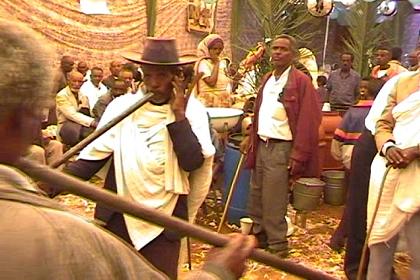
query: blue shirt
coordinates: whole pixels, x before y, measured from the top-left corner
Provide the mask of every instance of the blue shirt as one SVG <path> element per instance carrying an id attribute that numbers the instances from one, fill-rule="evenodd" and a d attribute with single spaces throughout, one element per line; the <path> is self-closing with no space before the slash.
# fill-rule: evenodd
<path id="1" fill-rule="evenodd" d="M 359 92 L 360 75 L 355 71 L 351 69 L 349 73 L 341 73 L 344 75 L 340 75 L 341 69 L 334 71 L 330 74 L 327 84 L 327 88 L 329 91 L 329 103 L 334 106 L 335 105 L 345 105 L 350 106 L 354 105 L 357 96 Z"/>

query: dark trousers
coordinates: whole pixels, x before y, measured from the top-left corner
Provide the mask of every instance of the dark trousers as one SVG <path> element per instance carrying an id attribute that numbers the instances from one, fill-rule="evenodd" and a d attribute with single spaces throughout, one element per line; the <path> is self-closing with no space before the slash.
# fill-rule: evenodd
<path id="1" fill-rule="evenodd" d="M 138 252 L 148 261 L 159 270 L 167 275 L 171 279 L 177 279 L 178 262 L 180 247 L 180 238 L 174 237 L 165 230 L 161 234 L 141 249 Z M 120 213 L 114 213 L 110 220 L 106 224 L 105 228 L 118 236 L 130 244 L 132 244 L 131 240 L 129 236 L 123 215 Z"/>
<path id="2" fill-rule="evenodd" d="M 140 250 L 139 253 L 147 260 L 159 270 L 166 274 L 171 279 L 177 279 L 178 263 L 179 256 L 181 235 L 174 231 L 165 228 L 162 233 Z M 105 223 L 105 228 L 132 245 L 131 239 L 129 235 L 123 215 L 115 210 L 101 203 L 97 203 L 95 210 L 95 218 L 100 220 Z M 175 208 L 172 215 L 181 219 L 188 220 L 187 195 L 179 195 Z M 115 175 L 115 170 L 113 167 L 113 160 L 104 183 L 104 189 L 116 193 L 117 189 Z M 87 166 L 81 166 L 82 169 L 87 169 Z M 107 159 L 104 160 L 106 163 Z"/>
<path id="3" fill-rule="evenodd" d="M 89 135 L 91 133 L 95 130 L 94 129 L 89 127 L 86 127 L 72 121 L 67 121 L 62 124 L 62 125 L 59 132 L 60 138 L 61 138 L 63 143 L 70 146 L 74 146 Z"/>
<path id="4" fill-rule="evenodd" d="M 287 211 L 289 186 L 288 181 L 289 177 L 288 164 L 291 147 L 291 142 L 284 141 L 280 142 L 259 143 L 257 151 L 256 164 L 255 168 L 252 172 L 248 205 L 248 214 L 254 222 L 252 233 L 260 237 L 262 242 L 267 241 L 269 248 L 275 250 L 285 250 L 288 248 L 287 233 L 287 223 L 285 219 Z"/>
<path id="5" fill-rule="evenodd" d="M 348 220 L 349 220 L 347 212 L 348 212 L 347 208 L 348 200 L 349 177 L 349 170 L 345 169 L 345 178 L 346 198 L 346 202 L 340 222 L 338 226 L 334 232 L 330 240 L 330 243 L 332 248 L 341 249 L 345 244 L 345 240 L 347 237 Z"/>
<path id="6" fill-rule="evenodd" d="M 348 218 L 347 229 L 347 237 L 346 251 L 344 263 L 344 269 L 347 277 L 351 280 L 356 279 L 366 234 L 367 206 L 371 164 L 377 152 L 375 142 L 371 132 L 365 129 L 355 146 L 353 151 L 347 198 L 346 213 Z"/>

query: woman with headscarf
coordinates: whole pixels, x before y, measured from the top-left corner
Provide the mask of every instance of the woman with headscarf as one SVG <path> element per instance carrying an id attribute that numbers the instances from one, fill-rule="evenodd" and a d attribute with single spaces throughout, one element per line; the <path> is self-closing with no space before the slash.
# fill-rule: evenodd
<path id="1" fill-rule="evenodd" d="M 203 73 L 203 75 L 198 82 L 197 91 L 197 98 L 207 107 L 229 107 L 232 105 L 231 88 L 231 81 L 227 74 L 230 61 L 228 58 L 221 56 L 224 46 L 223 38 L 216 34 L 210 34 L 201 41 L 198 46 L 197 54 L 199 58 L 195 66 L 196 74 Z"/>

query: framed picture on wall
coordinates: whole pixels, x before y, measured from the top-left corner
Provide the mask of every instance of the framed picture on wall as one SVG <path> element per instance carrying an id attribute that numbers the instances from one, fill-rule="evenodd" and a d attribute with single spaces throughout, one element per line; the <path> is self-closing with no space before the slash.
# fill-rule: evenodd
<path id="1" fill-rule="evenodd" d="M 188 0 L 187 13 L 187 28 L 188 32 L 195 31 L 206 33 L 211 33 L 214 28 L 217 0 Z"/>

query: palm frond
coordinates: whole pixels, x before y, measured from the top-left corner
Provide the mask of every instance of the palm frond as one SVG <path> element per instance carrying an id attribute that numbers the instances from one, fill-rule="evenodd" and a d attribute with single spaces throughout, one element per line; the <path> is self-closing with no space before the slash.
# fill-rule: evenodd
<path id="1" fill-rule="evenodd" d="M 370 67 L 370 59 L 372 55 L 373 49 L 379 45 L 384 43 L 386 39 L 384 35 L 384 25 L 376 23 L 375 13 L 377 4 L 363 1 L 359 1 L 349 12 L 347 15 L 347 20 L 349 24 L 349 29 L 348 27 L 349 34 L 343 38 L 343 43 L 350 52 L 354 54 L 354 63 L 353 63 L 355 70 L 363 76 L 369 75 Z"/>
<path id="2" fill-rule="evenodd" d="M 248 0 L 249 5 L 261 24 L 264 32 L 264 35 L 271 38 L 282 33 L 287 33 L 292 35 L 296 35 L 296 33 L 303 33 L 298 29 L 308 23 L 312 18 L 304 5 L 296 5 L 284 0 L 267 0 L 263 1 L 259 0 Z"/>
<path id="3" fill-rule="evenodd" d="M 308 13 L 305 5 L 296 5 L 286 0 L 236 0 L 245 3 L 240 7 L 248 7 L 247 12 L 254 16 L 260 28 L 262 38 L 273 38 L 277 35 L 286 33 L 295 37 L 299 42 L 306 43 L 319 33 L 307 31 L 310 26 L 310 21 L 315 19 Z M 269 61 L 269 54 L 267 51 L 263 58 L 255 65 L 256 74 L 255 84 L 251 86 L 256 90 L 257 89 L 262 76 L 266 73 L 271 70 L 271 65 Z M 255 46 L 255 31 L 252 35 L 254 40 L 248 40 L 246 34 L 242 33 L 238 29 L 238 34 L 235 41 L 236 44 L 231 44 L 234 48 L 242 52 L 247 51 L 246 53 Z M 235 5 L 236 12 L 242 10 Z"/>
<path id="4" fill-rule="evenodd" d="M 155 30 L 156 21 L 157 17 L 157 0 L 146 0 L 146 4 L 147 24 L 147 35 L 150 36 L 154 36 Z"/>

